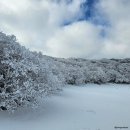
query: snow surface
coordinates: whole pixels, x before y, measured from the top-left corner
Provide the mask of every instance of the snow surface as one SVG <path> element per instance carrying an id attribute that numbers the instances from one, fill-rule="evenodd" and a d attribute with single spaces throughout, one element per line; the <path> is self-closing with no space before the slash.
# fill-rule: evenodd
<path id="1" fill-rule="evenodd" d="M 115 125 L 116 126 L 123 127 L 127 127 L 129 128 L 125 130 L 130 130 L 130 85 L 115 85 L 111 84 L 107 85 L 88 85 L 77 87 L 79 86 L 68 86 L 63 89 L 63 91 L 53 96 L 46 98 L 46 100 L 41 101 L 42 106 L 35 110 L 25 110 L 22 112 L 17 112 L 12 115 L 8 115 L 7 113 L 0 113 L 0 130 L 114 130 Z"/>

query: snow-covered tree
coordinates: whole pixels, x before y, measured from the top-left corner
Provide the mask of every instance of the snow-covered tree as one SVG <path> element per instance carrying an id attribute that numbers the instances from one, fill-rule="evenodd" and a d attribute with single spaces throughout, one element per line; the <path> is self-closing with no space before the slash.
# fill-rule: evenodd
<path id="1" fill-rule="evenodd" d="M 44 96 L 51 92 L 53 89 L 53 91 L 57 89 L 59 82 L 57 79 L 57 77 L 52 74 L 51 69 L 48 62 L 43 59 L 40 53 L 32 52 L 31 52 L 24 47 L 20 46 L 15 40 L 17 39 L 13 36 L 6 36 L 5 34 L 1 33 L 0 34 L 0 108 L 3 110 L 7 110 L 11 111 L 14 110 L 19 107 L 23 106 L 36 105 L 37 97 L 40 96 Z"/>

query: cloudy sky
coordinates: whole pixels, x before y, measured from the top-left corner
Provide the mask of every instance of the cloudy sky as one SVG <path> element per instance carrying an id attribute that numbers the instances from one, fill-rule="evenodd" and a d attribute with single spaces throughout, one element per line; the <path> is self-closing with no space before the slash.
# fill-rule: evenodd
<path id="1" fill-rule="evenodd" d="M 58 57 L 72 57 L 95 58 L 121 58 L 130 57 L 130 0 L 0 0 L 0 31 L 8 34 L 12 34 L 16 35 L 19 42 L 23 45 L 32 50 L 41 51 L 44 53 L 42 54 Z"/>

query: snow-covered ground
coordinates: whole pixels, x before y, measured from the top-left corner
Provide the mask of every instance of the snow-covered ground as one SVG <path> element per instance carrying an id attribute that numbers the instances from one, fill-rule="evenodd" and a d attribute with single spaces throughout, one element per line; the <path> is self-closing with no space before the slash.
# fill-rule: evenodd
<path id="1" fill-rule="evenodd" d="M 3 114 L 5 113 L 0 113 L 0 130 L 115 130 L 114 126 L 121 127 L 129 127 L 125 130 L 130 130 L 130 85 L 116 85 L 111 84 L 107 85 L 86 85 L 81 87 L 75 86 L 67 86 L 67 87 L 63 89 L 63 91 L 58 94 L 54 96 L 48 97 L 45 101 L 44 99 L 43 104 L 39 109 L 22 112 L 17 112 L 13 115 Z"/>

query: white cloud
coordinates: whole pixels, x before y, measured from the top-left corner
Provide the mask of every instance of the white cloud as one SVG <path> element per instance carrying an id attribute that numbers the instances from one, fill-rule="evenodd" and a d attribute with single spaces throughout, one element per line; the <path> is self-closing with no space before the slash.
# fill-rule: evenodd
<path id="1" fill-rule="evenodd" d="M 58 0 L 24 0 L 20 1 L 16 0 L 0 0 L 0 25 L 1 31 L 12 34 L 15 34 L 20 42 L 27 47 L 33 50 L 37 50 L 49 55 L 53 56 L 62 57 L 76 57 L 97 58 L 101 58 L 105 57 L 110 58 L 114 57 L 115 58 L 119 58 L 130 57 L 130 37 L 129 39 L 130 31 L 130 14 L 129 16 L 130 8 L 130 4 L 129 0 L 101 0 L 96 6 L 97 10 L 101 13 L 98 14 L 104 14 L 110 24 L 109 28 L 101 25 L 102 26 L 92 24 L 91 21 L 79 21 L 63 27 L 64 22 L 71 22 L 76 21 L 77 18 L 82 16 L 82 11 L 80 5 L 86 0 L 73 0 L 72 3 L 68 4 L 63 0 L 60 1 L 60 3 L 56 2 Z M 105 37 L 101 37 L 101 31 L 104 30 L 106 34 Z M 95 16 L 102 20 L 104 20 L 101 16 Z"/>
<path id="2" fill-rule="evenodd" d="M 62 56 L 67 57 L 85 57 L 89 58 L 91 57 L 95 57 L 95 54 L 102 48 L 102 44 L 99 37 L 100 28 L 97 27 L 88 22 L 84 22 L 86 21 L 82 22 L 78 22 L 60 29 L 56 32 L 54 36 L 53 36 L 47 41 L 48 53 L 55 56 L 62 57 Z"/>
<path id="3" fill-rule="evenodd" d="M 130 36 L 129 38 L 130 32 L 130 13 L 129 15 L 130 9 L 130 1 L 126 0 L 101 0 L 100 6 L 99 7 L 100 11 L 103 11 L 108 19 L 111 25 L 108 32 L 107 33 L 107 37 L 104 41 L 105 47 L 104 45 L 103 55 L 107 57 L 115 57 L 119 58 L 130 57 Z"/>
<path id="4" fill-rule="evenodd" d="M 71 21 L 77 17 L 77 16 L 82 15 L 80 10 L 80 6 L 83 2 L 84 0 L 79 1 L 75 0 L 70 4 L 69 5 L 62 1 L 59 3 L 52 2 L 52 0 L 24 0 L 20 1 L 14 0 L 6 0 L 4 1 L 0 0 L 0 22 L 1 30 L 7 33 L 11 33 L 15 34 L 20 42 L 27 47 L 34 50 L 40 50 L 46 52 L 46 44 L 47 40 L 51 38 L 52 35 L 60 28 L 64 21 Z"/>

